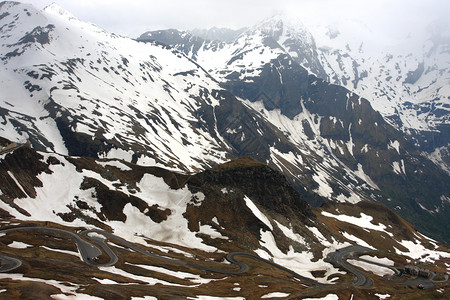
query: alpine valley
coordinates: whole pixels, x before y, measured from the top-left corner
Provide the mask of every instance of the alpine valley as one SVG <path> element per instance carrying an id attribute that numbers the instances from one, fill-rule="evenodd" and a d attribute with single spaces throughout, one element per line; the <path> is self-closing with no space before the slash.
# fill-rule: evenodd
<path id="1" fill-rule="evenodd" d="M 93 24 L 83 22 L 54 3 L 41 11 L 28 4 L 6 1 L 0 5 L 0 299 L 281 299 L 450 299 L 450 264 L 450 181 L 448 156 L 449 138 L 449 49 L 438 29 L 428 32 L 426 47 L 411 54 L 385 46 L 364 44 L 333 27 L 307 29 L 300 21 L 278 15 L 243 30 L 214 29 L 189 32 L 166 30 L 147 32 L 135 40 L 107 32 Z"/>

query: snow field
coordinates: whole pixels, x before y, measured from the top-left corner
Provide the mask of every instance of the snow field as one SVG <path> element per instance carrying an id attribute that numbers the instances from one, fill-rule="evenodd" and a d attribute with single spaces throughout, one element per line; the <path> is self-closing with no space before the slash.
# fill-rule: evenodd
<path id="1" fill-rule="evenodd" d="M 208 161 L 224 161 L 225 157 L 218 140 L 199 127 L 194 134 L 191 124 L 199 119 L 191 113 L 201 104 L 192 99 L 201 95 L 205 90 L 220 89 L 219 85 L 208 77 L 198 66 L 178 53 L 153 44 L 140 43 L 130 39 L 107 33 L 94 25 L 80 21 L 59 7 L 53 5 L 40 13 L 30 6 L 29 10 L 33 12 L 32 16 L 28 16 L 23 12 L 18 12 L 21 16 L 20 21 L 25 20 L 29 33 L 37 25 L 44 27 L 51 23 L 55 26 L 49 32 L 51 43 L 39 46 L 32 45 L 20 56 L 13 59 L 15 66 L 23 66 L 20 72 L 15 69 L 5 67 L 5 72 L 0 72 L 0 86 L 12 86 L 11 78 L 17 78 L 16 82 L 24 82 L 24 77 L 30 82 L 39 86 L 42 90 L 33 92 L 33 97 L 36 101 L 20 101 L 29 98 L 30 92 L 22 86 L 15 88 L 16 94 L 10 94 L 7 99 L 0 99 L 16 105 L 11 110 L 23 113 L 36 121 L 26 125 L 47 137 L 54 146 L 50 151 L 67 154 L 64 144 L 55 124 L 45 114 L 44 105 L 49 97 L 67 111 L 83 111 L 83 116 L 76 124 L 77 132 L 93 135 L 101 123 L 104 127 L 106 139 L 116 138 L 122 143 L 152 145 L 157 155 L 166 164 L 175 158 L 181 163 L 175 169 L 192 169 L 201 167 Z M 159 113 L 158 118 L 163 121 L 163 126 L 156 126 L 156 131 L 140 118 L 136 120 L 146 131 L 145 135 L 134 137 L 132 123 L 128 117 L 135 114 L 136 109 L 143 115 Z M 28 138 L 19 135 L 8 121 L 0 130 L 9 138 L 13 140 Z M 39 75 L 43 72 L 43 66 L 50 68 L 54 74 L 52 80 L 33 78 L 25 75 L 32 71 Z M 106 155 L 111 158 L 126 158 L 129 162 L 132 157 L 113 150 Z M 203 100 L 214 106 L 219 102 L 206 95 Z M 188 72 L 189 80 L 182 76 L 173 76 L 181 72 Z M 76 89 L 64 89 L 65 83 L 71 83 Z M 147 157 L 141 157 L 140 162 L 153 163 Z M 54 55 L 64 59 L 54 62 Z M 59 81 L 57 89 L 50 85 Z M 77 97 L 83 98 L 82 105 L 78 101 Z M 129 76 L 132 74 L 142 74 L 146 76 Z M 152 81 L 149 85 L 150 79 L 142 79 L 151 76 Z M 105 65 L 109 67 L 108 71 L 104 71 Z M 108 99 L 108 103 L 98 99 Z M 189 89 L 189 98 L 185 96 Z M 69 59 L 73 62 L 68 66 Z M 11 42 L 16 36 L 12 35 Z"/>
<path id="2" fill-rule="evenodd" d="M 187 222 L 183 215 L 188 204 L 194 196 L 187 188 L 172 190 L 162 179 L 146 173 L 137 185 L 141 191 L 134 195 L 146 201 L 149 206 L 157 204 L 161 209 L 170 209 L 171 213 L 166 221 L 156 223 L 138 209 L 130 204 L 125 205 L 123 212 L 127 217 L 125 222 L 108 220 L 104 223 L 112 227 L 114 233 L 129 241 L 148 245 L 144 237 L 183 246 L 190 248 L 196 248 L 206 251 L 219 251 L 214 247 L 205 245 L 202 240 L 196 236 L 196 232 L 192 232 L 188 229 Z M 1 201 L 0 206 L 17 217 L 26 220 L 50 221 L 68 226 L 83 226 L 89 228 L 93 228 L 80 219 L 76 219 L 72 222 L 65 222 L 57 214 L 70 212 L 69 206 L 74 205 L 75 198 L 84 201 L 97 212 L 101 212 L 101 206 L 93 195 L 95 189 L 81 190 L 80 186 L 84 177 L 90 177 L 100 181 L 110 189 L 115 190 L 114 182 L 107 181 L 97 173 L 85 169 L 81 173 L 77 172 L 74 166 L 62 156 L 42 153 L 45 161 L 49 156 L 55 156 L 63 165 L 51 165 L 52 174 L 43 173 L 38 176 L 44 186 L 36 188 L 37 195 L 36 199 L 31 198 L 15 199 L 15 203 L 24 209 L 33 213 L 31 217 L 23 215 Z M 200 227 L 200 232 L 218 238 L 227 239 L 209 226 L 204 225 Z M 106 162 L 117 167 L 125 168 L 126 166 L 119 162 Z M 98 218 L 92 211 L 84 210 L 83 212 L 94 218 Z M 199 201 L 205 198 L 203 194 L 199 193 L 195 195 Z M 123 193 L 131 195 L 127 189 L 119 189 Z"/>
<path id="3" fill-rule="evenodd" d="M 385 258 L 380 258 L 373 256 L 368 255 L 364 255 L 359 257 L 359 258 L 362 259 L 369 261 L 375 262 L 376 263 L 383 264 L 389 266 L 394 266 L 394 261 L 393 261 L 389 259 L 384 257 Z"/>
<path id="4" fill-rule="evenodd" d="M 355 225 L 362 228 L 374 230 L 384 232 L 393 237 L 393 234 L 387 231 L 385 225 L 380 223 L 376 225 L 372 223 L 373 217 L 365 214 L 361 213 L 359 218 L 357 217 L 350 216 L 344 215 L 336 215 L 326 212 L 322 211 L 321 214 L 327 217 L 335 218 L 335 219 Z"/>
<path id="5" fill-rule="evenodd" d="M 275 239 L 272 233 L 267 231 L 261 231 L 261 248 L 255 251 L 259 256 L 265 259 L 270 260 L 295 272 L 303 276 L 317 281 L 323 283 L 332 283 L 326 279 L 331 275 L 338 273 L 342 273 L 332 266 L 331 264 L 327 263 L 322 259 L 315 261 L 312 252 L 296 252 L 291 245 L 288 253 L 283 253 L 276 244 Z M 325 276 L 322 278 L 315 278 L 310 272 L 317 270 L 326 270 Z"/>
<path id="6" fill-rule="evenodd" d="M 346 261 L 351 264 L 373 273 L 379 276 L 390 276 L 395 274 L 395 272 L 389 268 L 376 265 L 363 261 L 362 261 L 350 259 Z"/>
<path id="7" fill-rule="evenodd" d="M 188 280 L 196 284 L 207 284 L 213 281 L 215 281 L 215 279 L 207 279 L 203 278 L 199 275 L 184 272 L 178 271 L 173 271 L 169 269 L 154 266 L 148 265 L 136 264 L 126 263 L 124 264 L 139 267 L 150 271 L 168 275 L 171 276 L 181 279 Z"/>
<path id="8" fill-rule="evenodd" d="M 244 199 L 247 206 L 259 220 L 265 224 L 272 232 L 273 228 L 273 227 L 270 221 L 269 220 L 259 209 L 253 202 L 251 199 L 246 196 L 244 196 Z"/>
<path id="9" fill-rule="evenodd" d="M 415 242 L 411 241 L 403 240 L 398 242 L 409 251 L 403 252 L 396 248 L 394 248 L 397 254 L 405 255 L 415 260 L 419 260 L 425 262 L 433 263 L 437 260 L 441 258 L 450 258 L 450 253 L 441 251 L 434 250 L 430 250 L 426 248 L 417 240 Z"/>

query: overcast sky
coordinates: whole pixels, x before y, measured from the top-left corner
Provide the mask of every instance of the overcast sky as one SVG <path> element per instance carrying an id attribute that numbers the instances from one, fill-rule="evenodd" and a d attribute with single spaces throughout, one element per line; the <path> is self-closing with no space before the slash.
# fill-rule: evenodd
<path id="1" fill-rule="evenodd" d="M 252 25 L 276 12 L 284 11 L 299 16 L 306 25 L 323 20 L 328 23 L 331 19 L 354 18 L 361 19 L 372 29 L 381 31 L 394 37 L 406 36 L 409 31 L 423 27 L 435 19 L 450 19 L 450 0 L 75 0 L 21 0 L 21 2 L 31 3 L 40 9 L 51 3 L 55 2 L 70 12 L 81 20 L 91 22 L 109 31 L 128 36 L 135 37 L 148 30 L 164 29 L 169 28 L 185 29 L 221 27 L 239 28 Z"/>

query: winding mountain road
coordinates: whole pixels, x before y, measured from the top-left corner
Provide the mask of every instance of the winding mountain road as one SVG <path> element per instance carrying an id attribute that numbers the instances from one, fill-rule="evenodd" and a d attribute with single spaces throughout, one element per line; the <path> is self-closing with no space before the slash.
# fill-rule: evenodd
<path id="1" fill-rule="evenodd" d="M 111 266 L 118 262 L 118 257 L 106 243 L 107 239 L 116 241 L 134 251 L 150 257 L 169 262 L 196 268 L 202 270 L 226 274 L 239 274 L 248 271 L 249 267 L 244 263 L 238 260 L 237 257 L 244 256 L 260 261 L 288 273 L 297 278 L 308 283 L 318 286 L 324 286 L 328 285 L 303 276 L 287 268 L 270 261 L 249 253 L 241 252 L 236 252 L 230 253 L 225 257 L 231 264 L 239 267 L 239 269 L 222 269 L 209 267 L 159 255 L 142 249 L 120 237 L 102 230 L 93 229 L 83 231 L 77 234 L 61 229 L 41 227 L 19 227 L 0 230 L 0 234 L 6 234 L 15 231 L 44 231 L 58 233 L 67 235 L 73 239 L 83 260 L 89 265 L 97 267 L 102 267 Z M 345 261 L 347 257 L 357 254 L 374 250 L 359 246 L 350 246 L 329 254 L 326 259 L 328 262 L 337 264 L 355 275 L 352 284 L 356 286 L 372 286 L 372 281 L 360 271 Z M 0 254 L 0 272 L 7 272 L 20 267 L 21 261 L 17 259 L 5 256 Z M 103 253 L 99 248 L 90 242 L 93 242 L 100 246 L 110 259 L 107 263 L 97 263 L 95 259 Z M 89 242 L 80 237 L 81 236 L 89 240 Z"/>
<path id="2" fill-rule="evenodd" d="M 326 261 L 331 263 L 335 263 L 350 272 L 354 274 L 355 278 L 352 283 L 353 285 L 358 286 L 372 286 L 373 284 L 371 279 L 366 276 L 358 269 L 352 265 L 348 263 L 345 259 L 356 256 L 357 254 L 374 251 L 372 249 L 360 246 L 348 246 L 348 247 L 340 249 L 337 251 L 331 253 L 327 256 Z"/>

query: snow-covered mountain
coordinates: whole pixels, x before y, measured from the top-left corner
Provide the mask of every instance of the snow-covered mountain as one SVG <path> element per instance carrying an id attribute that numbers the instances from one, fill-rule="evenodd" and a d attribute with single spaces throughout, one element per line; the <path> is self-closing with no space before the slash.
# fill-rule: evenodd
<path id="1" fill-rule="evenodd" d="M 404 217 L 427 226 L 435 221 L 425 221 L 423 214 L 432 214 L 434 218 L 442 213 L 440 222 L 447 223 L 444 211 L 448 211 L 447 192 L 449 188 L 449 177 L 421 155 L 402 133 L 386 122 L 380 114 L 373 109 L 367 100 L 340 86 L 331 84 L 311 74 L 312 70 L 321 67 L 316 55 L 318 51 L 311 36 L 302 30 L 286 30 L 281 19 L 270 19 L 246 31 L 233 42 L 208 41 L 188 33 L 174 30 L 164 30 L 145 33 L 138 39 L 144 41 L 157 41 L 172 46 L 197 62 L 226 88 L 248 105 L 260 113 L 262 117 L 280 130 L 297 149 L 301 149 L 301 160 L 290 154 L 290 150 L 272 151 L 273 166 L 283 171 L 294 183 L 299 190 L 312 185 L 312 191 L 326 199 L 355 202 L 367 197 L 384 202 L 388 206 L 399 211 Z M 421 183 L 426 181 L 438 184 L 424 194 L 416 187 L 425 188 Z M 351 178 L 365 181 L 363 185 L 353 183 Z M 311 200 L 318 196 L 307 195 L 310 203 L 321 203 Z M 308 53 L 302 52 L 308 43 L 311 47 Z M 297 41 L 303 41 L 303 45 L 294 47 Z M 308 69 L 303 68 L 300 63 L 307 65 Z M 411 198 L 416 203 L 411 206 Z"/>
<path id="2" fill-rule="evenodd" d="M 366 199 L 380 201 L 397 210 L 425 232 L 444 240 L 448 240 L 448 221 L 449 177 L 421 155 L 362 98 L 346 89 L 329 83 L 309 73 L 273 38 L 266 27 L 249 29 L 234 42 L 207 41 L 173 30 L 148 33 L 142 37 L 158 41 L 143 43 L 105 32 L 94 25 L 82 22 L 55 4 L 40 12 L 31 6 L 12 2 L 2 2 L 1 88 L 0 103 L 2 120 L 1 135 L 14 141 L 28 139 L 36 150 L 80 156 L 119 158 L 129 162 L 152 166 L 159 166 L 186 173 L 196 172 L 226 161 L 233 157 L 251 156 L 282 172 L 307 201 L 317 205 L 329 200 L 357 202 Z M 312 67 L 319 61 L 310 59 L 308 64 Z M 177 50 L 166 46 L 171 43 Z"/>
<path id="3" fill-rule="evenodd" d="M 327 28 L 313 28 L 319 49 L 321 62 L 331 82 L 344 86 L 368 99 L 374 108 L 379 111 L 394 125 L 415 139 L 416 145 L 425 152 L 446 170 L 449 170 L 449 149 L 450 69 L 450 46 L 448 36 L 450 28 L 445 28 L 437 21 L 421 32 L 413 32 L 407 38 L 399 40 L 390 40 L 386 37 L 373 37 L 377 34 L 362 24 L 347 24 L 352 22 L 348 21 L 341 24 L 336 24 Z"/>
<path id="4" fill-rule="evenodd" d="M 210 41 L 174 30 L 143 34 L 144 43 L 115 35 L 82 21 L 55 4 L 42 11 L 18 2 L 1 2 L 0 7 L 0 275 L 0 298 L 177 299 L 247 299 L 323 297 L 385 298 L 394 294 L 408 299 L 419 291 L 408 287 L 422 283 L 426 288 L 420 296 L 448 297 L 449 248 L 421 234 L 425 232 L 448 242 L 449 176 L 427 159 L 374 109 L 368 101 L 345 88 L 330 83 L 310 73 L 319 66 L 314 47 L 302 61 L 308 70 L 296 61 L 307 48 L 305 43 L 295 56 L 272 37 L 268 27 L 252 27 L 232 42 Z M 412 226 L 377 200 L 413 221 Z M 414 279 L 415 268 L 432 277 Z M 292 31 L 292 45 L 300 31 Z M 324 205 L 314 209 L 308 203 Z"/>
<path id="5" fill-rule="evenodd" d="M 420 32 L 413 32 L 403 39 L 394 39 L 373 30 L 361 21 L 354 19 L 344 19 L 330 24 L 325 21 L 306 27 L 298 18 L 283 14 L 271 16 L 252 28 L 261 30 L 276 41 L 281 48 L 311 73 L 334 84 L 343 86 L 369 100 L 373 108 L 380 112 L 389 122 L 412 138 L 422 152 L 449 173 L 449 145 L 450 71 L 450 48 L 448 34 L 450 30 L 445 20 L 437 20 Z M 208 35 L 199 35 L 202 37 L 208 39 Z"/>
<path id="6" fill-rule="evenodd" d="M 416 145 L 445 170 L 449 172 L 449 151 L 450 65 L 450 51 L 448 22 L 436 21 L 421 32 L 414 32 L 404 39 L 395 40 L 372 30 L 361 21 L 354 19 L 344 19 L 331 25 L 326 22 L 307 28 L 298 19 L 284 15 L 276 15 L 255 26 L 266 32 L 279 43 L 292 58 L 315 75 L 332 83 L 343 86 L 369 100 L 373 108 L 380 112 L 389 122 L 415 140 Z"/>
<path id="7" fill-rule="evenodd" d="M 38 149 L 57 152 L 63 154 L 114 157 L 120 157 L 134 162 L 158 164 L 186 171 L 197 169 L 227 159 L 226 146 L 212 127 L 196 115 L 202 106 L 208 106 L 212 111 L 219 101 L 212 95 L 214 90 L 223 90 L 199 66 L 181 55 L 156 45 L 145 45 L 126 38 L 107 33 L 94 25 L 81 22 L 59 7 L 52 5 L 41 12 L 30 6 L 6 2 L 0 7 L 4 12 L 2 20 L 7 26 L 2 27 L 2 90 L 7 92 L 1 94 L 2 114 L 4 121 L 0 134 L 11 139 L 28 139 Z"/>

